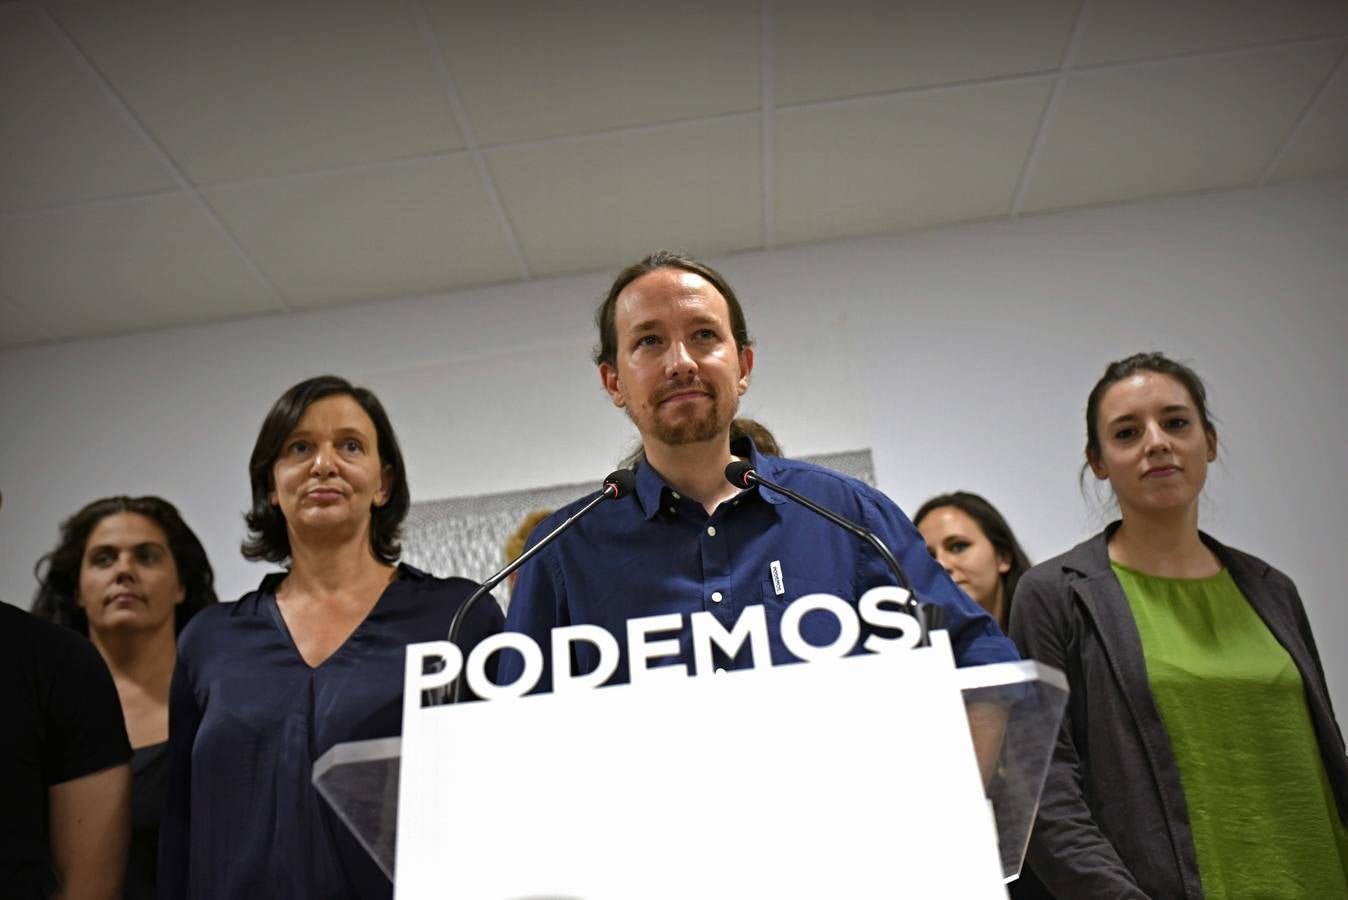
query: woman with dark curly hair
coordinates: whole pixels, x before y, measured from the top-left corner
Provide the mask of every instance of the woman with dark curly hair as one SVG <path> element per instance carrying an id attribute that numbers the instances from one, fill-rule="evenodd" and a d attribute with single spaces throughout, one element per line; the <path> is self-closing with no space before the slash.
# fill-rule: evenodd
<path id="1" fill-rule="evenodd" d="M 32 613 L 86 635 L 101 654 L 113 676 L 133 751 L 132 833 L 124 897 L 138 899 L 155 897 L 156 858 L 166 778 L 170 682 L 175 662 L 178 633 L 197 612 L 216 602 L 213 572 L 202 545 L 171 503 L 154 496 L 137 497 L 116 496 L 93 501 L 62 524 L 58 547 L 39 561 L 36 571 L 39 583 Z"/>
<path id="2" fill-rule="evenodd" d="M 335 744 L 400 734 L 405 648 L 408 643 L 445 639 L 453 614 L 478 585 L 461 578 L 440 579 L 399 563 L 399 532 L 410 503 L 404 463 L 392 425 L 375 395 L 333 375 L 297 383 L 277 400 L 263 422 L 249 464 L 253 504 L 245 518 L 251 533 L 241 549 L 247 558 L 285 564 L 285 570 L 265 577 L 257 590 L 200 616 L 182 636 L 171 692 L 170 781 L 161 845 L 160 896 L 167 898 L 321 897 L 327 900 L 391 897 L 392 884 L 311 785 L 312 764 Z M 477 604 L 465 625 L 461 644 L 465 657 L 481 638 L 501 630 L 503 615 L 495 602 Z"/>

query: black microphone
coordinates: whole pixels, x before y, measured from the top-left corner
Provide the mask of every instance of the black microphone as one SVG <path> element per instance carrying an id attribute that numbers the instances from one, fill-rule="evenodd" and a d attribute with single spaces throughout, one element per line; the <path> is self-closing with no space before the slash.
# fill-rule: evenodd
<path id="1" fill-rule="evenodd" d="M 463 625 L 471 608 L 485 595 L 603 501 L 620 499 L 631 493 L 635 486 L 635 473 L 629 469 L 619 469 L 609 474 L 604 480 L 601 491 L 597 496 L 513 561 L 485 580 L 475 592 L 459 607 L 450 624 L 448 640 L 457 645 Z M 462 673 L 455 679 L 448 698 L 451 703 L 459 702 L 463 699 L 466 674 Z"/>
<path id="2" fill-rule="evenodd" d="M 883 541 L 874 533 L 791 490 L 760 476 L 751 463 L 743 460 L 735 460 L 726 466 L 724 474 L 727 480 L 737 488 L 746 489 L 756 484 L 766 487 L 803 506 L 870 544 L 884 560 L 894 575 L 899 586 L 908 592 L 907 611 L 918 622 L 922 632 L 918 646 L 929 646 L 928 632 L 941 626 L 943 619 L 943 610 L 938 606 L 918 600 L 904 569 Z"/>

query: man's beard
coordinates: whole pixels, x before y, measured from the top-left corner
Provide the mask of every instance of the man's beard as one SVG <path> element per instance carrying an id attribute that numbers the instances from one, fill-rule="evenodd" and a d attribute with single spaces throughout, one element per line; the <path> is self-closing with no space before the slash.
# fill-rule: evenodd
<path id="1" fill-rule="evenodd" d="M 695 417 L 682 417 L 677 421 L 672 422 L 661 416 L 658 404 L 651 413 L 649 434 L 643 433 L 643 439 L 649 437 L 670 447 L 710 441 L 728 429 L 736 411 L 737 402 L 732 402 L 728 410 L 724 408 L 724 398 L 718 393 L 711 393 L 711 406 Z M 629 417 L 641 432 L 641 424 L 629 409 Z"/>

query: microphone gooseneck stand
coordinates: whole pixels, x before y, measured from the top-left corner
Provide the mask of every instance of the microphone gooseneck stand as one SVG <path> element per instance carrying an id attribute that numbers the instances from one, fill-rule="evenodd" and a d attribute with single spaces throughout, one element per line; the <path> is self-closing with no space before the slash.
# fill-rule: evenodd
<path id="1" fill-rule="evenodd" d="M 801 505 L 870 544 L 879 554 L 893 573 L 898 585 L 910 594 L 905 609 L 918 623 L 921 630 L 918 646 L 929 646 L 929 632 L 940 627 L 943 621 L 943 611 L 939 606 L 918 600 L 905 571 L 890 550 L 876 534 L 817 504 L 794 491 L 764 478 L 747 461 L 737 460 L 726 466 L 725 477 L 734 486 L 745 489 L 757 484 L 770 489 Z"/>
<path id="2" fill-rule="evenodd" d="M 568 518 L 513 561 L 485 580 L 460 606 L 451 621 L 448 636 L 450 642 L 458 645 L 463 626 L 472 608 L 495 587 L 540 552 L 544 548 L 605 500 L 618 499 L 632 492 L 635 484 L 634 473 L 628 469 L 619 469 L 609 474 L 605 479 L 600 493 L 579 510 Z M 466 675 L 462 673 L 453 682 L 448 698 L 449 703 L 461 702 L 466 692 Z"/>

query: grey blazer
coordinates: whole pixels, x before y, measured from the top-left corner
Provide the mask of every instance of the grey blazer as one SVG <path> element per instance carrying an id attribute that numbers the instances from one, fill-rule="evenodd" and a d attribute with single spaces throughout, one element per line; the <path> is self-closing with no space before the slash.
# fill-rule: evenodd
<path id="1" fill-rule="evenodd" d="M 1118 522 L 1093 538 L 1027 572 L 1019 582 L 1011 608 L 1010 635 L 1025 656 L 1064 670 L 1071 691 L 1028 852 L 1029 866 L 1059 898 L 1153 898 L 1199 900 L 1203 895 L 1180 775 L 1167 734 L 1149 686 L 1140 636 L 1122 588 L 1110 568 L 1107 543 Z M 1291 580 L 1264 562 L 1202 535 L 1276 639 L 1288 652 L 1302 676 L 1315 733 L 1341 818 L 1348 823 L 1348 763 L 1343 736 L 1334 718 L 1324 674 L 1302 603 Z"/>

